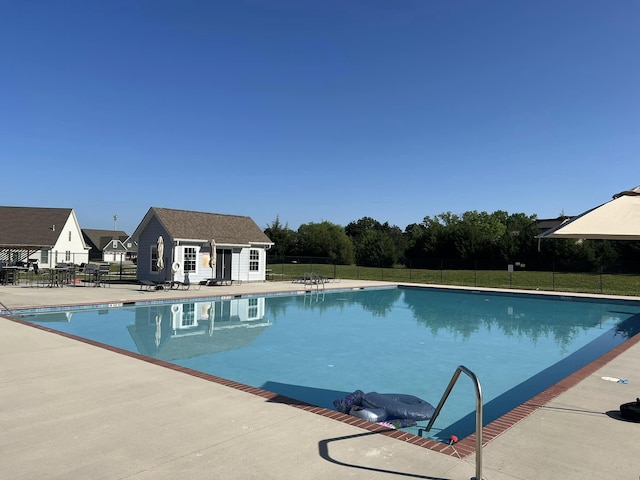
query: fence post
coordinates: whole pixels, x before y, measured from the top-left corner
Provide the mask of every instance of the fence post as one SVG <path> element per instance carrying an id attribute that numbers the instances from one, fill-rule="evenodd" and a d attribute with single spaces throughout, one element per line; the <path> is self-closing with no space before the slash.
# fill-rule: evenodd
<path id="1" fill-rule="evenodd" d="M 474 259 L 474 287 L 477 287 L 477 261 L 478 260 Z"/>
<path id="2" fill-rule="evenodd" d="M 601 265 L 600 267 L 600 292 L 602 295 L 603 291 L 603 269 Z"/>

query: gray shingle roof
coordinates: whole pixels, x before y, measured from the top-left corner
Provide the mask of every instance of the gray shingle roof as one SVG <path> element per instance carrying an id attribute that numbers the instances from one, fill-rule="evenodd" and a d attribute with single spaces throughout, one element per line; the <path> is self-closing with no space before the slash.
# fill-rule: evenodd
<path id="1" fill-rule="evenodd" d="M 123 242 L 129 237 L 124 231 L 119 231 L 99 229 L 82 229 L 82 232 L 85 238 L 98 249 L 101 250 L 114 239 L 117 239 Z"/>
<path id="2" fill-rule="evenodd" d="M 184 239 L 208 241 L 214 238 L 218 244 L 229 244 L 236 245 L 252 243 L 273 243 L 250 217 L 242 216 L 171 209 L 152 207 L 147 216 L 153 212 L 169 233 L 175 239 Z"/>
<path id="3" fill-rule="evenodd" d="M 72 213 L 72 208 L 11 207 L 3 206 L 0 209 L 0 247 L 5 248 L 50 247 L 54 246 L 64 226 Z M 56 229 L 52 230 L 55 224 Z"/>

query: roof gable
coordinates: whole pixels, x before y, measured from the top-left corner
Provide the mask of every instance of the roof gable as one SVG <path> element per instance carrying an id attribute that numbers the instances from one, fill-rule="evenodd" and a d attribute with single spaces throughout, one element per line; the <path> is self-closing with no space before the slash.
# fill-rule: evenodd
<path id="1" fill-rule="evenodd" d="M 108 241 L 102 250 L 104 251 L 102 252 L 108 252 L 127 251 L 127 249 L 123 243 L 123 242 L 119 240 L 116 238 L 113 239 Z M 116 242 L 116 246 L 114 248 L 113 244 L 114 240 Z"/>
<path id="2" fill-rule="evenodd" d="M 114 239 L 116 239 L 122 242 L 126 241 L 130 237 L 123 231 L 108 230 L 98 229 L 82 229 L 83 236 L 88 243 L 101 251 Z"/>
<path id="3" fill-rule="evenodd" d="M 205 242 L 209 241 L 213 238 L 218 244 L 229 244 L 233 245 L 255 243 L 274 244 L 250 217 L 242 216 L 181 210 L 153 207 L 148 212 L 143 221 L 133 235 L 138 236 L 151 217 L 155 216 L 169 234 L 175 240 L 193 240 Z"/>
<path id="4" fill-rule="evenodd" d="M 1 206 L 0 211 L 0 247 L 53 247 L 61 234 L 62 229 L 73 212 L 71 208 L 12 207 L 11 207 Z"/>

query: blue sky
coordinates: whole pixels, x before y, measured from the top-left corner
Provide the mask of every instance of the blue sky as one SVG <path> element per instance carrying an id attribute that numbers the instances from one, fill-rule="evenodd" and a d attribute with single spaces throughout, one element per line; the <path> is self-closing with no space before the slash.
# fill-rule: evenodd
<path id="1" fill-rule="evenodd" d="M 506 210 L 545 218 L 576 214 L 610 199 L 613 194 L 640 184 L 640 29 L 640 2 L 633 0 L 500 1 L 460 0 L 275 0 L 183 1 L 151 0 L 0 0 L 0 163 L 2 167 L 1 205 L 75 208 L 81 228 L 114 228 L 113 215 L 118 214 L 117 228 L 132 233 L 150 206 L 154 206 L 251 216 L 263 229 L 277 217 L 295 230 L 301 223 L 328 221 L 343 225 L 367 216 L 402 227 L 443 212 Z"/>

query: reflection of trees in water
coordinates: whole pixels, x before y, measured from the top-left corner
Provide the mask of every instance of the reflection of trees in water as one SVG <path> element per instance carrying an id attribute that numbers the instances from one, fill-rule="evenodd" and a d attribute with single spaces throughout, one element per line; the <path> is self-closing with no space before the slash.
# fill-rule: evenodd
<path id="1" fill-rule="evenodd" d="M 267 297 L 265 300 L 265 309 L 266 315 L 270 318 L 275 322 L 280 315 L 285 316 L 287 311 L 288 306 L 293 303 L 289 297 Z"/>
<path id="2" fill-rule="evenodd" d="M 357 305 L 361 306 L 363 310 L 369 312 L 374 316 L 386 316 L 390 314 L 394 304 L 401 298 L 402 290 L 395 288 L 378 290 L 318 293 L 314 292 L 292 297 L 267 297 L 266 302 L 266 309 L 270 317 L 276 320 L 278 315 L 286 315 L 287 309 L 292 306 L 299 308 L 310 308 L 322 312 L 332 309 L 343 310 L 346 306 Z"/>
<path id="3" fill-rule="evenodd" d="M 481 329 L 497 329 L 508 337 L 525 338 L 534 343 L 543 338 L 553 338 L 562 349 L 567 346 L 584 331 L 594 327 L 611 318 L 618 319 L 616 331 L 627 339 L 640 331 L 640 314 L 625 310 L 624 305 L 602 304 L 577 300 L 508 294 L 499 294 L 479 292 L 457 292 L 408 288 L 336 292 L 266 298 L 266 309 L 270 318 L 276 320 L 279 315 L 286 315 L 288 307 L 311 309 L 324 312 L 330 309 L 340 312 L 347 306 L 357 305 L 374 316 L 382 317 L 391 314 L 395 304 L 402 298 L 418 323 L 429 329 L 434 336 L 440 331 L 450 332 L 467 340 Z"/>
<path id="4" fill-rule="evenodd" d="M 366 311 L 375 316 L 382 317 L 386 316 L 391 313 L 394 303 L 398 301 L 402 294 L 400 289 L 395 288 L 393 289 L 376 290 L 376 295 L 355 295 L 353 303 L 358 304 Z"/>
<path id="5" fill-rule="evenodd" d="M 582 332 L 602 323 L 603 319 L 622 318 L 633 313 L 615 312 L 611 305 L 558 299 L 540 298 L 525 298 L 521 296 L 489 294 L 481 292 L 455 292 L 433 291 L 427 292 L 409 288 L 403 290 L 405 303 L 413 313 L 416 320 L 435 334 L 442 330 L 460 335 L 466 340 L 482 327 L 487 329 L 498 328 L 505 336 L 526 338 L 535 343 L 542 338 L 553 338 L 559 346 L 564 347 L 568 345 Z M 639 320 L 632 322 L 623 321 L 619 325 L 628 325 L 619 333 L 628 337 L 633 330 L 637 331 Z"/>
<path id="6" fill-rule="evenodd" d="M 635 335 L 640 333 L 640 314 L 634 314 L 616 326 L 616 335 L 620 335 L 624 338 L 630 338 Z"/>

